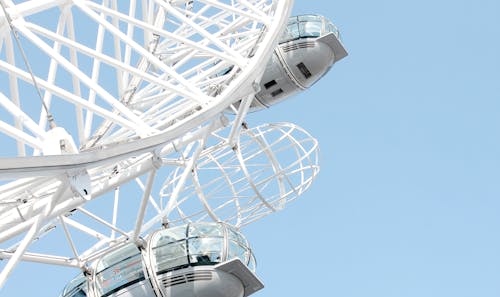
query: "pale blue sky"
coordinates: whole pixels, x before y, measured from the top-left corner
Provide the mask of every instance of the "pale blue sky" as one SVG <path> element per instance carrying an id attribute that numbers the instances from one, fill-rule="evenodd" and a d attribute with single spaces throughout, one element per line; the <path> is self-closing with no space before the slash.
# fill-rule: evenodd
<path id="1" fill-rule="evenodd" d="M 334 66 L 331 72 L 311 89 L 268 110 L 250 115 L 248 120 L 252 127 L 265 122 L 289 121 L 297 123 L 319 139 L 321 148 L 321 173 L 309 190 L 286 209 L 252 225 L 243 230 L 250 240 L 258 261 L 257 273 L 267 287 L 254 297 L 300 296 L 373 297 L 500 297 L 500 87 L 500 0 L 461 1 L 457 0 L 387 1 L 316 1 L 296 0 L 295 14 L 318 13 L 331 18 L 341 31 L 349 56 Z M 0 296 L 56 296 L 74 273 L 65 269 L 40 275 L 37 282 L 22 277 L 34 267 L 23 264 L 16 270 Z"/>
<path id="2" fill-rule="evenodd" d="M 286 210 L 248 228 L 259 260 L 260 275 L 268 287 L 256 296 L 264 297 L 279 296 L 397 297 L 424 296 L 475 297 L 500 296 L 500 65 L 500 1 L 327 1 L 296 1 L 296 13 L 314 12 L 329 16 L 339 27 L 350 56 L 337 64 L 321 82 L 299 96 L 270 110 L 263 118 L 295 121 L 319 139 L 321 147 L 321 173 L 309 191 Z"/>

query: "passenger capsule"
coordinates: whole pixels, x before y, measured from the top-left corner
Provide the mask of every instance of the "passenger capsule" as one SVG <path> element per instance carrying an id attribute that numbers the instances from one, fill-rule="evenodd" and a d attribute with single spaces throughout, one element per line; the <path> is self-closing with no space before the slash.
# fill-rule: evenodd
<path id="1" fill-rule="evenodd" d="M 275 51 L 267 65 L 260 84 L 261 90 L 256 95 L 251 106 L 251 110 L 257 110 L 277 103 L 290 96 L 310 87 L 328 72 L 334 63 L 345 57 L 347 53 L 340 40 L 339 30 L 328 20 L 322 16 L 316 15 L 301 15 L 291 17 Z"/>
<path id="2" fill-rule="evenodd" d="M 146 248 L 139 248 L 134 244 L 130 243 L 104 256 L 92 265 L 91 272 L 87 275 L 81 274 L 72 280 L 65 288 L 60 297 L 103 297 L 107 296 L 134 297 L 172 296 L 193 297 L 245 297 L 261 289 L 263 285 L 254 274 L 255 264 L 255 259 L 246 239 L 235 228 L 223 223 L 192 223 L 187 225 L 160 230 L 154 233 L 146 239 Z"/>

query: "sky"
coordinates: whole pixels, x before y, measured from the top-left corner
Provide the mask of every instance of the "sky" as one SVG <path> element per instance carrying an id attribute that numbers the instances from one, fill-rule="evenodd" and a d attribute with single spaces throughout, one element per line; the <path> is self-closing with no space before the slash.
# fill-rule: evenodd
<path id="1" fill-rule="evenodd" d="M 259 274 L 267 287 L 255 295 L 261 297 L 283 296 L 394 297 L 447 296 L 451 297 L 500 296 L 500 140 L 500 1 L 381 1 L 296 1 L 294 13 L 318 13 L 327 16 L 339 27 L 349 56 L 335 65 L 329 74 L 312 88 L 282 104 L 273 107 L 262 117 L 293 121 L 306 129 L 319 140 L 321 151 L 321 172 L 309 191 L 283 211 L 249 227 L 258 261 Z"/>
<path id="2" fill-rule="evenodd" d="M 500 139 L 500 2 L 495 0 L 464 1 L 460 0 L 423 1 L 367 1 L 295 0 L 294 14 L 315 13 L 329 17 L 339 28 L 349 56 L 334 66 L 329 74 L 310 89 L 267 110 L 250 115 L 247 120 L 252 127 L 267 122 L 291 121 L 304 128 L 320 141 L 321 172 L 308 191 L 282 211 L 267 217 L 243 229 L 252 246 L 258 261 L 257 274 L 266 287 L 254 297 L 298 296 L 379 297 L 478 297 L 500 297 Z M 21 264 L 0 293 L 2 297 L 25 296 L 56 296 L 75 273 L 57 269 L 52 273 L 33 274 L 33 265 Z"/>

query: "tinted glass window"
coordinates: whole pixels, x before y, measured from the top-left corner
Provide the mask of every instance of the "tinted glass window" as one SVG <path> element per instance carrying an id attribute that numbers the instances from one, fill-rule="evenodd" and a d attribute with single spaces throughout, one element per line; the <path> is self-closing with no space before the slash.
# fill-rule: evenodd
<path id="1" fill-rule="evenodd" d="M 155 258 L 156 267 L 154 267 L 156 272 L 159 273 L 178 267 L 183 266 L 188 264 L 186 244 L 185 239 L 180 241 L 159 246 L 158 246 L 153 249 Z"/>
<path id="2" fill-rule="evenodd" d="M 300 37 L 317 37 L 321 36 L 322 24 L 321 22 L 313 21 L 310 21 L 306 22 L 300 22 L 299 30 L 300 32 Z"/>
<path id="3" fill-rule="evenodd" d="M 100 295 L 105 295 L 120 290 L 120 289 L 144 279 L 144 275 L 142 267 L 142 258 L 139 250 L 135 245 L 131 244 L 108 255 L 102 258 L 98 265 L 98 271 L 96 274 L 96 286 Z"/>
<path id="4" fill-rule="evenodd" d="M 322 35 L 323 29 L 324 18 L 320 16 L 314 15 L 305 15 L 301 16 L 291 17 L 288 22 L 287 27 L 284 32 L 280 39 L 280 43 L 282 43 L 301 38 L 315 37 L 319 37 Z"/>
<path id="5" fill-rule="evenodd" d="M 193 238 L 189 240 L 189 245 L 190 263 L 197 265 L 206 265 L 211 264 L 218 263 L 222 262 L 222 255 L 224 239 L 222 237 L 218 238 Z"/>
<path id="6" fill-rule="evenodd" d="M 65 288 L 61 296 L 64 297 L 86 297 L 87 295 L 87 287 L 88 283 L 86 277 L 82 274 L 80 274 L 70 282 Z"/>

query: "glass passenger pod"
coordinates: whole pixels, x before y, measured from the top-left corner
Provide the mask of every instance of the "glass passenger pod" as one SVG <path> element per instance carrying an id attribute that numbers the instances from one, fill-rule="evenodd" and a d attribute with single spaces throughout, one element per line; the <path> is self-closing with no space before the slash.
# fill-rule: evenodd
<path id="1" fill-rule="evenodd" d="M 197 276 L 202 275 L 203 282 L 199 282 L 193 287 L 191 283 L 185 286 L 170 283 L 167 293 L 176 292 L 182 296 L 213 297 L 236 297 L 247 296 L 262 288 L 263 284 L 254 276 L 255 266 L 255 259 L 246 239 L 234 228 L 223 223 L 193 223 L 187 225 L 160 230 L 152 234 L 147 241 L 148 250 L 141 250 L 132 242 L 105 255 L 92 265 L 94 273 L 90 277 L 80 274 L 67 284 L 60 296 L 65 297 L 107 296 L 112 297 L 144 297 L 155 296 L 155 288 L 166 291 L 165 280 L 172 276 L 176 279 L 181 278 L 187 278 L 190 282 L 196 280 Z M 209 270 L 213 271 L 214 280 L 212 280 L 212 272 L 206 272 L 208 268 L 198 274 L 195 270 L 204 266 L 212 266 Z M 172 273 L 176 275 L 167 276 Z"/>
<path id="2" fill-rule="evenodd" d="M 279 59 L 283 65 L 284 70 L 292 83 L 299 89 L 303 90 L 308 88 L 321 79 L 330 69 L 333 64 L 348 55 L 340 41 L 340 33 L 333 23 L 324 17 L 319 15 L 302 15 L 290 18 L 285 31 L 279 43 L 279 50 L 277 53 Z M 285 84 L 282 89 L 284 93 L 293 93 Z M 274 88 L 270 94 L 272 97 L 277 97 Z"/>
<path id="3" fill-rule="evenodd" d="M 234 228 L 222 223 L 192 223 L 185 226 L 175 227 L 158 231 L 152 235 L 150 247 L 151 262 L 154 272 L 158 275 L 168 272 L 192 266 L 209 265 L 214 265 L 228 261 L 236 258 L 249 267 L 250 271 L 255 271 L 255 259 L 246 239 Z"/>
<path id="4" fill-rule="evenodd" d="M 279 44 L 265 70 L 261 82 L 261 91 L 257 94 L 251 108 L 255 110 L 273 105 L 299 92 L 309 88 L 322 78 L 336 62 L 345 57 L 347 53 L 340 40 L 340 34 L 338 28 L 330 21 L 321 15 L 301 15 L 291 17 L 280 39 Z"/>

